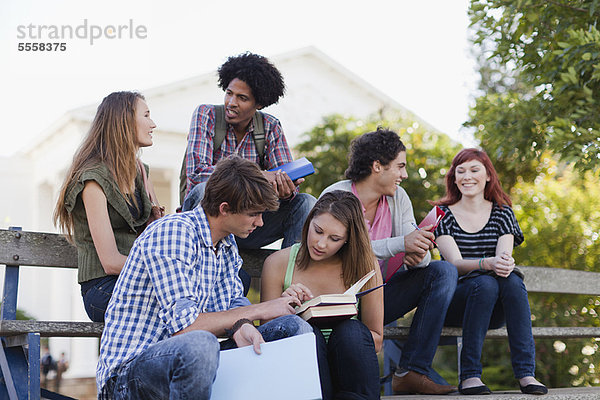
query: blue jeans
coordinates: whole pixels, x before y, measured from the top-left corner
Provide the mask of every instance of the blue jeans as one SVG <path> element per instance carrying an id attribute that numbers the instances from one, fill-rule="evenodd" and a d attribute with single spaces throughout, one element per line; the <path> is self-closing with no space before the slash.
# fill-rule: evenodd
<path id="1" fill-rule="evenodd" d="M 316 202 L 315 198 L 309 194 L 299 193 L 292 200 L 286 201 L 280 201 L 280 205 L 278 210 L 274 212 L 265 212 L 263 215 L 263 226 L 257 228 L 246 239 L 236 238 L 239 248 L 250 249 L 257 249 L 269 244 L 279 239 L 283 238 L 282 248 L 288 247 L 300 241 L 303 225 L 310 211 Z M 197 185 L 189 192 L 184 201 L 182 208 L 183 211 L 188 211 L 193 209 L 200 204 L 204 194 L 206 182 Z"/>
<path id="2" fill-rule="evenodd" d="M 379 366 L 371 332 L 360 320 L 350 319 L 339 323 L 333 329 L 327 342 L 318 328 L 314 328 L 317 345 L 317 353 L 323 400 L 335 399 L 362 400 L 379 399 L 380 390 L 379 375 Z"/>
<path id="3" fill-rule="evenodd" d="M 219 352 L 221 348 L 217 339 L 212 333 L 205 331 L 194 331 L 175 336 L 150 346 L 121 368 L 118 375 L 107 382 L 106 387 L 108 393 L 112 392 L 115 400 L 128 399 L 209 399 L 219 362 Z M 258 328 L 266 342 L 292 336 L 312 332 L 312 327 L 302 319 L 294 315 L 289 315 L 274 319 Z"/>
<path id="4" fill-rule="evenodd" d="M 514 374 L 517 379 L 527 376 L 535 376 L 535 343 L 532 335 L 531 314 L 526 289 L 522 279 L 513 272 L 507 278 L 503 278 L 489 275 L 481 275 L 459 281 L 453 300 L 449 306 L 445 325 L 463 327 L 463 346 L 461 354 L 461 362 L 460 381 L 473 377 L 481 377 L 482 372 L 481 357 L 483 343 L 488 329 L 500 328 L 506 322 L 509 340 L 511 359 Z"/>
<path id="5" fill-rule="evenodd" d="M 104 322 L 104 315 L 113 291 L 118 275 L 109 275 L 104 277 L 94 279 L 81 283 L 81 291 L 86 312 L 90 319 L 95 322 Z"/>
<path id="6" fill-rule="evenodd" d="M 431 366 L 438 344 L 447 309 L 452 299 L 457 283 L 457 271 L 455 266 L 445 261 L 433 261 L 425 268 L 419 268 L 396 272 L 384 287 L 384 324 L 387 324 L 401 317 L 416 307 L 408 338 L 403 347 L 402 354 L 398 366 L 404 369 L 410 370 L 432 377 L 433 373 Z"/>

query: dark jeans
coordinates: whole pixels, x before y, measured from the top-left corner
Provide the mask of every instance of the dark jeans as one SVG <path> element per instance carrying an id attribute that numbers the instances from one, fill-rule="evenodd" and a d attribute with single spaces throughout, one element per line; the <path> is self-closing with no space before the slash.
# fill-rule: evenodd
<path id="1" fill-rule="evenodd" d="M 535 343 L 532 335 L 531 320 L 531 314 L 526 289 L 522 279 L 513 272 L 507 278 L 503 278 L 489 275 L 481 275 L 461 280 L 458 284 L 454 297 L 449 307 L 445 325 L 463 327 L 463 346 L 461 354 L 461 362 L 460 381 L 473 377 L 481 377 L 482 372 L 481 357 L 483 343 L 488 329 L 500 328 L 506 322 L 509 340 L 510 352 L 514 375 L 518 379 L 527 376 L 535 376 Z"/>
<path id="2" fill-rule="evenodd" d="M 323 400 L 335 399 L 362 400 L 379 399 L 380 388 L 379 377 L 379 366 L 371 332 L 360 320 L 349 319 L 339 323 L 332 332 L 327 342 L 318 328 L 314 328 L 317 345 L 317 353 Z"/>
<path id="3" fill-rule="evenodd" d="M 401 317 L 416 307 L 408 338 L 403 347 L 401 358 L 398 364 L 400 368 L 411 370 L 431 377 L 432 373 L 431 365 L 436 351 L 447 310 L 455 291 L 457 283 L 457 271 L 455 266 L 445 261 L 432 261 L 428 267 L 399 271 L 393 275 L 384 288 L 384 323 L 387 324 Z"/>
<path id="4" fill-rule="evenodd" d="M 93 322 L 104 322 L 104 316 L 107 306 L 112 295 L 115 284 L 118 277 L 117 275 L 109 275 L 104 277 L 94 279 L 81 283 L 81 292 L 83 299 L 85 309 L 88 316 Z"/>

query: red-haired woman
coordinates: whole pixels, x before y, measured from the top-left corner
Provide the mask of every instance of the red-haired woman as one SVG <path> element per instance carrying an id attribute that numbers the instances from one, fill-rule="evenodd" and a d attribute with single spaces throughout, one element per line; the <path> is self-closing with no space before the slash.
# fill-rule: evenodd
<path id="1" fill-rule="evenodd" d="M 454 158 L 446 179 L 446 196 L 437 202 L 446 213 L 435 232 L 437 244 L 443 258 L 456 266 L 459 274 L 459 283 L 446 317 L 446 326 L 463 326 L 463 339 L 459 391 L 465 395 L 490 394 L 490 390 L 482 381 L 481 351 L 488 328 L 498 328 L 506 323 L 509 339 L 513 371 L 524 394 L 547 394 L 547 388 L 535 379 L 535 346 L 531 326 L 531 314 L 526 290 L 521 272 L 516 269 L 512 255 L 513 247 L 523 242 L 523 235 L 512 209 L 510 197 L 503 191 L 497 174 L 487 154 L 479 149 L 463 149 Z"/>

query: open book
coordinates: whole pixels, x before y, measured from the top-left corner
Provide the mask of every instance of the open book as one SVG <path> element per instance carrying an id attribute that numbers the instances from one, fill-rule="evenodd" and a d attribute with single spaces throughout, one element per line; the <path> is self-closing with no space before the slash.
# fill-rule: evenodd
<path id="1" fill-rule="evenodd" d="M 374 269 L 364 276 L 342 294 L 326 294 L 315 297 L 312 299 L 305 302 L 300 306 L 296 307 L 296 315 L 300 314 L 311 307 L 344 304 L 356 304 L 357 295 L 366 282 L 375 274 Z"/>
<path id="2" fill-rule="evenodd" d="M 342 294 L 324 294 L 305 302 L 300 306 L 296 307 L 296 314 L 305 320 L 319 327 L 328 327 L 344 319 L 350 318 L 357 314 L 357 297 L 363 295 L 359 291 L 370 278 L 375 274 L 374 269 L 364 276 L 347 290 Z M 371 289 L 362 293 L 366 294 L 371 291 Z"/>
<path id="3" fill-rule="evenodd" d="M 336 305 L 322 305 L 310 307 L 300 314 L 301 317 L 308 322 L 320 328 L 328 328 L 332 327 L 339 322 L 346 319 L 351 318 L 357 314 L 357 304 L 338 304 Z"/>
<path id="4" fill-rule="evenodd" d="M 309 160 L 304 157 L 296 160 L 279 166 L 275 168 L 270 169 L 269 171 L 274 171 L 281 170 L 285 172 L 290 178 L 293 181 L 311 174 L 315 172 L 314 168 L 312 164 Z"/>
<path id="5" fill-rule="evenodd" d="M 399 270 L 404 264 L 403 260 L 404 258 L 404 253 L 398 253 L 393 257 L 383 262 L 380 262 L 382 269 L 382 275 L 384 276 L 384 280 L 387 282 L 395 272 Z M 429 229 L 430 233 L 434 231 L 443 217 L 444 217 L 445 213 L 439 206 L 435 206 L 425 217 L 418 226 L 420 229 L 426 226 L 432 225 L 432 228 Z"/>

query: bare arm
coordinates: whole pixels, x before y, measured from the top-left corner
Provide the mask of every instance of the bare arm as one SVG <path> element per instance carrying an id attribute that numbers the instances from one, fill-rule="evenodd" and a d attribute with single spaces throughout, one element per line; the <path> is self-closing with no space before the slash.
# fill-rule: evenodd
<path id="1" fill-rule="evenodd" d="M 383 296 L 383 288 L 379 288 L 361 298 L 361 320 L 370 331 L 373 337 L 376 352 L 381 351 L 383 340 L 383 321 L 384 317 Z M 374 266 L 376 273 L 374 277 L 375 281 L 374 286 L 382 285 L 383 281 L 378 263 L 374 263 Z"/>
<path id="2" fill-rule="evenodd" d="M 122 254 L 118 250 L 114 234 L 109 218 L 107 200 L 105 195 L 101 187 L 97 182 L 91 180 L 86 182 L 81 195 L 86 213 L 89 227 L 93 242 L 103 268 L 108 275 L 118 275 L 124 266 L 127 256 Z"/>
<path id="3" fill-rule="evenodd" d="M 225 329 L 230 329 L 237 320 L 245 318 L 252 321 L 257 320 L 269 320 L 281 316 L 295 313 L 293 306 L 299 305 L 298 300 L 289 296 L 284 297 L 279 297 L 273 300 L 257 304 L 231 309 L 226 311 L 216 312 L 200 313 L 193 323 L 175 334 L 176 335 L 194 330 L 203 330 L 208 331 L 218 336 L 223 336 L 225 333 Z"/>
<path id="4" fill-rule="evenodd" d="M 273 300 L 282 297 L 286 297 L 290 296 L 298 300 L 298 304 L 313 297 L 309 289 L 300 284 L 291 285 L 288 289 L 284 291 L 284 283 L 288 260 L 289 260 L 290 248 L 286 248 L 274 253 L 267 258 L 263 266 L 261 277 L 261 302 Z M 261 324 L 269 321 L 267 320 L 261 320 Z"/>
<path id="5" fill-rule="evenodd" d="M 263 302 L 275 299 L 281 296 L 283 290 L 285 274 L 285 269 L 289 255 L 289 249 L 283 249 L 272 254 L 265 259 L 261 275 L 261 291 L 260 296 L 261 302 Z"/>
<path id="6" fill-rule="evenodd" d="M 496 256 L 486 258 L 482 260 L 476 259 L 463 259 L 459 249 L 453 237 L 448 235 L 439 236 L 436 240 L 439 249 L 444 259 L 456 266 L 458 271 L 459 275 L 464 275 L 471 271 L 479 269 L 481 263 L 481 268 L 485 270 L 492 270 L 499 276 L 506 277 L 511 273 L 514 268 L 514 260 L 511 255 L 514 240 L 514 236 L 510 234 L 506 234 L 499 238 L 496 248 Z"/>

